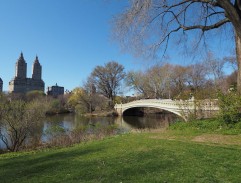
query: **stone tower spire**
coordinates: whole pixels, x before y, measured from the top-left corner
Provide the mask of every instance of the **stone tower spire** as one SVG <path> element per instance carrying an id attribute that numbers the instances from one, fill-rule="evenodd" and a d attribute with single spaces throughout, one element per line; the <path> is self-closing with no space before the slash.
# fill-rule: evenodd
<path id="1" fill-rule="evenodd" d="M 32 79 L 37 80 L 41 80 L 42 76 L 42 67 L 39 62 L 38 57 L 37 55 L 36 58 L 33 64 L 33 66 Z"/>
<path id="2" fill-rule="evenodd" d="M 22 51 L 20 55 L 20 56 L 16 63 L 15 77 L 18 78 L 25 79 L 27 74 L 27 64 L 24 59 Z"/>

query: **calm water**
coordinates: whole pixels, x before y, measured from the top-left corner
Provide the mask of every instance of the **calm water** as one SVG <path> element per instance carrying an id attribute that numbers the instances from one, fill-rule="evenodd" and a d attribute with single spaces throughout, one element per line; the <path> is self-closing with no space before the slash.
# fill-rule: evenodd
<path id="1" fill-rule="evenodd" d="M 142 117 L 133 116 L 115 117 L 97 117 L 87 118 L 82 116 L 71 114 L 64 114 L 47 117 L 42 126 L 40 130 L 36 130 L 35 135 L 38 136 L 40 135 L 43 142 L 47 142 L 48 140 L 48 136 L 46 135 L 46 131 L 52 127 L 57 126 L 65 130 L 66 134 L 67 132 L 72 130 L 81 126 L 106 126 L 115 124 L 120 131 L 122 132 L 126 132 L 137 129 L 152 129 L 163 128 L 168 127 L 170 123 L 178 119 L 179 118 L 175 115 L 169 113 L 167 114 L 154 114 Z M 0 149 L 4 148 L 4 144 L 0 139 Z"/>

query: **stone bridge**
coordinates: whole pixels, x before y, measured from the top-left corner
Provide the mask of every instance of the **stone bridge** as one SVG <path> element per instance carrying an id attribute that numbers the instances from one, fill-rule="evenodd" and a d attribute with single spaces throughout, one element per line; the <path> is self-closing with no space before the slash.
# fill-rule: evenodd
<path id="1" fill-rule="evenodd" d="M 210 115 L 218 111 L 219 109 L 218 105 L 217 104 L 217 100 L 196 100 L 192 99 L 188 100 L 181 100 L 161 99 L 141 99 L 143 100 L 138 100 L 131 102 L 123 104 L 116 104 L 114 107 L 118 115 L 122 116 L 125 111 L 131 108 L 145 108 L 145 107 L 161 109 L 175 114 L 181 117 L 185 120 L 187 120 L 188 116 L 194 112 L 198 112 L 200 117 L 204 112 L 206 116 Z"/>

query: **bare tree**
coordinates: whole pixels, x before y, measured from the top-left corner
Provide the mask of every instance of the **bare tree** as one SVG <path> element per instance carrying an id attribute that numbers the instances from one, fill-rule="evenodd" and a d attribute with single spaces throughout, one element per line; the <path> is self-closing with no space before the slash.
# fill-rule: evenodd
<path id="1" fill-rule="evenodd" d="M 237 71 L 235 71 L 232 73 L 228 76 L 227 75 L 226 81 L 227 87 L 232 90 L 236 90 L 235 89 L 237 85 Z"/>
<path id="2" fill-rule="evenodd" d="M 126 85 L 130 87 L 130 88 L 135 90 L 138 94 L 140 94 L 145 98 L 149 97 L 148 96 L 147 89 L 146 90 L 146 85 L 147 81 L 146 80 L 145 73 L 144 73 L 140 71 L 131 71 L 129 72 L 128 72 L 126 77 L 125 80 Z"/>
<path id="3" fill-rule="evenodd" d="M 200 32 L 200 36 L 197 42 L 199 43 L 201 39 L 210 34 L 213 30 L 230 25 L 233 29 L 235 34 L 236 49 L 236 53 L 238 65 L 238 77 L 237 81 L 238 85 L 237 87 L 240 92 L 241 90 L 241 0 L 130 0 L 130 7 L 119 16 L 115 20 L 116 29 L 114 29 L 114 33 L 119 40 L 127 45 L 132 47 L 136 50 L 143 52 L 146 48 L 143 49 L 140 45 L 146 45 L 155 52 L 163 47 L 164 53 L 168 47 L 171 38 L 178 38 L 174 36 L 178 33 L 182 33 L 184 35 L 183 39 L 187 39 L 187 35 L 186 32 Z"/>
<path id="4" fill-rule="evenodd" d="M 169 89 L 168 86 L 169 76 L 168 71 L 169 72 L 167 65 L 163 66 L 156 65 L 143 72 L 139 71 L 131 71 L 127 74 L 126 81 L 126 85 L 130 87 L 135 90 L 145 98 L 162 98 L 166 97 L 168 92 L 167 90 Z"/>
<path id="5" fill-rule="evenodd" d="M 156 65 L 150 68 L 147 72 L 147 76 L 149 79 L 149 87 L 152 94 L 151 96 L 154 98 L 164 98 L 168 97 L 169 94 L 170 84 L 169 84 L 171 72 L 170 74 L 170 65 L 168 64 L 167 64 L 160 66 L 161 65 Z"/>
<path id="6" fill-rule="evenodd" d="M 173 65 L 169 64 L 160 65 L 156 65 L 144 71 L 131 71 L 127 74 L 126 81 L 126 85 L 130 87 L 134 90 L 140 94 L 145 98 L 168 98 L 185 99 L 189 99 L 193 95 L 200 99 L 210 98 L 214 98 L 216 92 L 214 82 L 215 84 L 215 78 L 208 79 L 207 75 L 208 73 L 205 61 L 200 63 L 196 63 L 188 66 Z M 226 87 L 226 84 L 222 84 L 222 87 Z"/>
<path id="7" fill-rule="evenodd" d="M 103 66 L 96 66 L 91 74 L 91 78 L 92 78 L 97 90 L 98 91 L 110 100 L 110 105 L 113 105 L 114 100 L 117 94 L 119 86 L 120 86 L 121 82 L 124 78 L 125 76 L 124 67 L 120 64 L 114 61 L 112 61 L 107 63 Z"/>
<path id="8" fill-rule="evenodd" d="M 226 62 L 226 60 L 225 59 L 219 60 L 221 59 L 214 58 L 214 56 L 210 53 L 209 52 L 205 65 L 206 63 L 207 68 L 210 73 L 211 74 L 212 74 L 215 80 L 220 79 L 218 78 L 223 78 L 224 76 L 224 66 Z"/>
<path id="9" fill-rule="evenodd" d="M 88 109 L 89 112 L 91 113 L 97 109 L 102 109 L 106 107 L 107 102 L 107 98 L 102 95 L 98 93 L 97 94 L 97 90 L 95 86 L 94 79 L 92 77 L 88 77 L 86 82 L 84 82 L 83 88 L 83 92 L 81 96 L 80 97 L 80 102 L 85 105 Z"/>
<path id="10" fill-rule="evenodd" d="M 130 87 L 135 90 L 145 98 L 168 98 L 180 95 L 187 87 L 188 81 L 188 74 L 187 72 L 188 68 L 183 66 L 167 64 L 163 64 L 165 65 L 155 65 L 148 69 L 144 71 L 130 71 L 127 75 L 126 80 L 126 84 Z"/>
<path id="11" fill-rule="evenodd" d="M 83 90 L 84 90 L 82 97 L 81 96 L 83 103 L 84 101 L 85 105 L 86 103 L 89 109 L 89 111 L 91 114 L 93 110 L 94 112 L 96 105 L 96 100 L 98 97 L 98 95 L 96 95 L 96 87 L 95 87 L 93 78 L 89 77 L 85 83 L 84 84 Z"/>
<path id="12" fill-rule="evenodd" d="M 202 88 L 203 88 L 206 83 L 207 70 L 206 69 L 205 65 L 202 63 L 198 63 L 200 64 L 194 64 L 187 67 L 187 80 L 189 87 L 191 87 L 194 91 L 195 92 Z"/>
<path id="13" fill-rule="evenodd" d="M 227 59 L 219 59 L 214 57 L 212 53 L 208 53 L 207 59 L 206 59 L 204 63 L 206 67 L 206 70 L 211 79 L 215 80 L 214 81 L 214 85 L 216 89 L 222 89 L 222 87 L 223 87 L 221 83 L 224 82 L 224 67 L 227 62 L 228 62 Z"/>
<path id="14" fill-rule="evenodd" d="M 182 66 L 178 65 L 173 65 L 171 69 L 171 74 L 170 78 L 171 92 L 172 97 L 178 97 L 185 91 L 187 87 L 188 78 L 187 69 L 188 71 L 187 67 Z"/>

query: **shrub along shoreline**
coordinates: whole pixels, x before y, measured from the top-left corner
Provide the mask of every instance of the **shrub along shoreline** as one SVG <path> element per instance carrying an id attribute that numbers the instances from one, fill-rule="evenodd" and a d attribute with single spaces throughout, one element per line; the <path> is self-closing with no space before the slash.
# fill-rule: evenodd
<path id="1" fill-rule="evenodd" d="M 170 125 L 169 130 L 180 131 L 185 131 L 191 133 L 210 133 L 228 135 L 236 135 L 241 134 L 241 122 L 237 123 L 228 124 L 221 121 L 221 120 L 217 118 L 213 118 L 211 119 L 194 120 L 187 122 L 176 122 Z"/>

